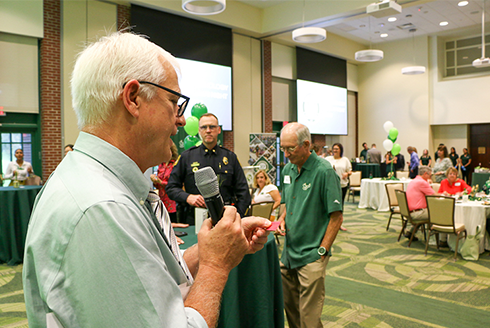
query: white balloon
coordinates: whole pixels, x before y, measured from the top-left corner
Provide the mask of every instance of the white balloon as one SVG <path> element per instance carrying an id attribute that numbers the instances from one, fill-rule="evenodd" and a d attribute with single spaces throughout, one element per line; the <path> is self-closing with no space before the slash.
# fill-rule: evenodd
<path id="1" fill-rule="evenodd" d="M 393 142 L 391 140 L 387 139 L 384 141 L 383 142 L 383 147 L 384 147 L 386 151 L 391 151 L 393 147 Z"/>
<path id="2" fill-rule="evenodd" d="M 390 121 L 386 121 L 383 126 L 384 130 L 388 133 L 389 133 L 390 129 L 394 127 L 393 123 Z"/>

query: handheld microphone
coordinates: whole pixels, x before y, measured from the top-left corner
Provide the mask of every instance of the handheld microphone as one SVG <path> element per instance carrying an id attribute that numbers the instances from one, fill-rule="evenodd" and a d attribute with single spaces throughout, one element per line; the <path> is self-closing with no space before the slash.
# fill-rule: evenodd
<path id="1" fill-rule="evenodd" d="M 219 192 L 219 186 L 218 182 L 217 177 L 214 171 L 211 167 L 205 167 L 194 172 L 195 178 L 195 182 L 198 189 L 204 199 L 210 216 L 214 225 L 220 220 L 223 215 L 224 209 L 224 204 L 221 196 Z"/>

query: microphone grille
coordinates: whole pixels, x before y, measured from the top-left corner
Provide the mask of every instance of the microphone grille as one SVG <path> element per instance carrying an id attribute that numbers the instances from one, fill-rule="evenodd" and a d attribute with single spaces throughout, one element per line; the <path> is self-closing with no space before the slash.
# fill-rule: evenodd
<path id="1" fill-rule="evenodd" d="M 196 186 L 203 197 L 206 198 L 215 196 L 219 194 L 219 187 L 217 177 L 214 171 L 211 167 L 205 167 L 194 172 Z"/>

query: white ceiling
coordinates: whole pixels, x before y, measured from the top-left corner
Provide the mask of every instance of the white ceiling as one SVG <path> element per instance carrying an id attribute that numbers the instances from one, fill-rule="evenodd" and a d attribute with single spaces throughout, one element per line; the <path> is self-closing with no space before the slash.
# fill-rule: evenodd
<path id="1" fill-rule="evenodd" d="M 325 17 L 325 21 L 317 20 L 315 24 L 310 26 L 324 27 L 327 31 L 361 43 L 371 42 L 375 43 L 386 42 L 412 37 L 409 28 L 415 28 L 414 36 L 439 34 L 459 29 L 472 27 L 481 32 L 481 12 L 483 5 L 482 0 L 470 0 L 468 6 L 458 7 L 459 0 L 446 0 L 424 1 L 403 0 L 397 2 L 403 6 L 402 13 L 392 16 L 397 18 L 396 22 L 388 22 L 387 20 L 390 16 L 379 18 L 366 14 L 364 10 L 353 14 L 348 12 L 344 17 L 333 19 Z M 279 6 L 287 2 L 282 0 L 236 0 L 260 8 L 268 8 L 272 6 Z M 487 18 L 489 13 L 490 0 L 485 9 Z M 443 21 L 447 21 L 449 25 L 442 27 L 438 24 Z M 386 38 L 379 37 L 383 33 L 389 34 Z M 315 1 L 308 1 L 308 6 L 314 5 Z M 348 0 L 328 0 L 332 1 L 350 1 Z"/>

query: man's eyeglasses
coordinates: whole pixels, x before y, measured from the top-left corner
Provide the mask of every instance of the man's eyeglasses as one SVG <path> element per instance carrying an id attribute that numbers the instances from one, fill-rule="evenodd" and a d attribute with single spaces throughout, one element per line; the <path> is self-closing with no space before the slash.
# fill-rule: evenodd
<path id="1" fill-rule="evenodd" d="M 179 97 L 178 102 L 177 100 L 178 110 L 177 116 L 180 117 L 184 114 L 186 108 L 189 102 L 190 98 L 170 89 L 157 84 L 152 82 L 144 81 L 137 81 L 141 84 L 149 84 L 162 89 L 170 93 Z M 124 88 L 127 82 L 123 84 L 123 88 Z"/>
<path id="2" fill-rule="evenodd" d="M 208 129 L 209 128 L 210 130 L 214 130 L 218 128 L 218 125 L 202 125 L 204 126 L 200 126 L 199 128 L 204 131 Z"/>
<path id="3" fill-rule="evenodd" d="M 293 153 L 298 147 L 300 145 L 298 145 L 294 147 L 280 147 L 280 150 L 283 152 Z"/>

